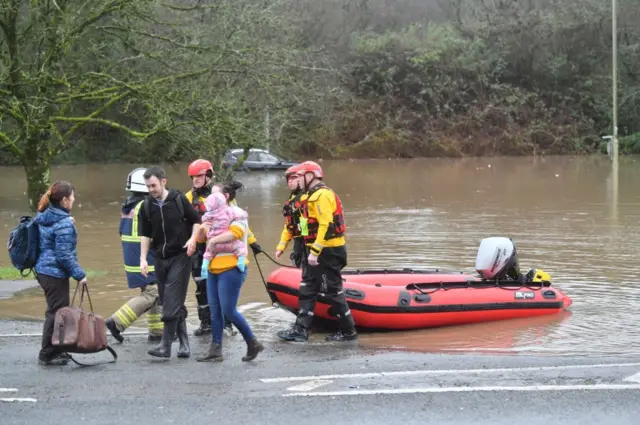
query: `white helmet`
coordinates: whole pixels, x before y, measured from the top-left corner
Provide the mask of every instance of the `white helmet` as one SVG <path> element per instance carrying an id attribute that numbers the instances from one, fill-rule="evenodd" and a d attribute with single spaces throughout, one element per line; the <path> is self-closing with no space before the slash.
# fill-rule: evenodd
<path id="1" fill-rule="evenodd" d="M 129 173 L 127 179 L 126 186 L 125 190 L 133 192 L 148 193 L 148 190 L 144 180 L 144 173 L 146 172 L 146 168 L 138 168 Z"/>

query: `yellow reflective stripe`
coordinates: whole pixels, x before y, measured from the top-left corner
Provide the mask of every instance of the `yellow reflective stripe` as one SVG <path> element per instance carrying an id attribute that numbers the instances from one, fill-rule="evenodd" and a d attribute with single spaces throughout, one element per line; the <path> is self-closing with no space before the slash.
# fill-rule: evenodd
<path id="1" fill-rule="evenodd" d="M 129 327 L 131 324 L 131 323 L 124 314 L 124 313 L 119 310 L 114 313 L 114 314 L 116 317 L 125 328 Z"/>
<path id="2" fill-rule="evenodd" d="M 139 202 L 136 206 L 134 210 L 132 226 L 131 237 L 135 238 L 139 241 L 140 240 L 138 234 L 138 217 L 139 211 L 141 207 L 144 202 L 144 200 Z"/>
<path id="3" fill-rule="evenodd" d="M 135 273 L 141 273 L 141 268 L 138 266 L 126 266 L 125 264 L 124 268 L 126 272 Z M 148 272 L 150 273 L 155 272 L 155 267 L 150 265 L 149 267 L 148 265 Z"/>
<path id="4" fill-rule="evenodd" d="M 121 241 L 126 242 L 130 242 L 137 243 L 141 242 L 141 238 L 136 236 L 121 235 Z"/>
<path id="5" fill-rule="evenodd" d="M 126 314 L 128 315 L 131 320 L 131 324 L 132 323 L 137 319 L 137 315 L 135 313 L 128 304 L 124 304 L 121 309 L 123 309 Z"/>

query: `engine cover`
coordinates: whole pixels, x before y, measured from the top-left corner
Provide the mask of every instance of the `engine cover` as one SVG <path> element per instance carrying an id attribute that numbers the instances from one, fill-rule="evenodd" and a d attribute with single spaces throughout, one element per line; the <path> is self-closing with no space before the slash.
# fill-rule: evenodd
<path id="1" fill-rule="evenodd" d="M 511 239 L 504 237 L 490 237 L 482 240 L 479 247 L 476 259 L 475 269 L 483 279 L 500 279 L 512 274 L 509 269 L 515 267 L 517 270 L 517 259 L 515 246 Z"/>

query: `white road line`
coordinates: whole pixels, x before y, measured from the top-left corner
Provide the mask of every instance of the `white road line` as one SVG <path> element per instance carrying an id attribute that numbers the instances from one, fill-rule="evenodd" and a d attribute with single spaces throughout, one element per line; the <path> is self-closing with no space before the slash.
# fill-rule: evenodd
<path id="1" fill-rule="evenodd" d="M 302 384 L 297 385 L 287 388 L 288 391 L 311 391 L 334 382 L 330 380 L 314 380 L 312 381 L 306 382 Z"/>
<path id="2" fill-rule="evenodd" d="M 472 392 L 487 392 L 492 391 L 496 392 L 505 391 L 520 392 L 527 391 L 531 392 L 542 391 L 560 391 L 617 390 L 640 390 L 640 384 L 623 385 L 617 384 L 596 384 L 594 385 L 545 385 L 523 386 L 497 386 L 467 387 L 434 387 L 412 388 L 363 390 L 343 391 L 317 392 L 309 392 L 287 393 L 281 396 L 286 397 L 315 396 L 317 397 L 340 396 L 377 395 L 411 394 L 426 393 Z"/>
<path id="3" fill-rule="evenodd" d="M 321 375 L 301 376 L 270 378 L 263 378 L 260 382 L 267 383 L 271 383 L 301 381 L 343 379 L 362 378 L 388 377 L 393 376 L 419 376 L 457 374 L 485 374 L 511 372 L 545 371 L 558 370 L 584 369 L 599 368 L 630 367 L 640 366 L 640 363 L 613 363 L 611 364 L 596 364 L 574 365 L 542 366 L 533 367 L 511 368 L 477 369 L 424 370 L 380 372 L 345 374 Z"/>
<path id="4" fill-rule="evenodd" d="M 0 392 L 17 392 L 18 390 L 19 389 L 13 388 L 0 388 Z"/>
<path id="5" fill-rule="evenodd" d="M 248 303 L 237 307 L 237 309 L 239 312 L 243 312 L 247 310 L 255 308 L 261 306 L 265 304 L 264 302 L 251 302 L 253 303 Z"/>
<path id="6" fill-rule="evenodd" d="M 639 383 L 640 385 L 640 372 L 638 373 L 637 373 L 624 379 L 623 380 L 623 381 Z"/>
<path id="7" fill-rule="evenodd" d="M 36 403 L 37 401 L 36 399 L 32 398 L 0 398 L 0 402 L 31 402 Z"/>

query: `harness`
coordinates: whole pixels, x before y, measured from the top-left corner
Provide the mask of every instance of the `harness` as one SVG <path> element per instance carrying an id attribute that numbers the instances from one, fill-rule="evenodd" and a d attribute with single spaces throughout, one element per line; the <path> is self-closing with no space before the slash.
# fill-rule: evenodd
<path id="1" fill-rule="evenodd" d="M 282 213 L 285 218 L 285 222 L 287 229 L 291 234 L 293 238 L 298 238 L 302 236 L 300 224 L 300 210 L 302 206 L 301 198 L 303 194 L 302 190 L 297 193 L 292 193 L 289 199 L 285 203 L 283 207 Z"/>
<path id="2" fill-rule="evenodd" d="M 319 227 L 319 223 L 316 217 L 309 217 L 308 204 L 309 200 L 316 191 L 323 189 L 330 191 L 334 194 L 336 202 L 336 209 L 333 213 L 333 220 L 329 225 L 325 236 L 325 240 L 335 239 L 343 236 L 346 229 L 342 203 L 338 196 L 329 188 L 323 182 L 308 191 L 306 196 L 300 202 L 301 206 L 299 210 L 298 221 L 303 220 L 300 226 L 302 235 L 306 243 L 311 243 L 316 240 Z M 306 227 L 304 224 L 306 221 Z"/>

